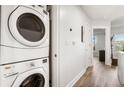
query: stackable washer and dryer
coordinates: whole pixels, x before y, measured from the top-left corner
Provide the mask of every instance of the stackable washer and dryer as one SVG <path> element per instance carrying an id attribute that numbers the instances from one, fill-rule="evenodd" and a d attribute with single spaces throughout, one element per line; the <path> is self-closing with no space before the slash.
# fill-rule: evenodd
<path id="1" fill-rule="evenodd" d="M 44 10 L 43 6 L 36 6 L 32 5 L 34 6 L 1 6 L 0 9 L 0 86 L 20 86 L 22 85 L 17 85 L 16 80 L 18 81 L 19 75 L 23 76 L 21 77 L 29 77 L 29 79 L 31 78 L 30 75 L 28 76 L 28 70 L 29 72 L 29 73 L 33 73 L 32 75 L 36 74 L 34 73 L 37 68 L 37 73 L 43 74 L 44 73 L 48 74 L 43 77 L 45 78 L 49 78 L 49 73 L 48 75 L 49 69 L 49 63 L 48 59 L 49 55 L 49 16 L 48 12 Z M 43 69 L 43 68 L 47 70 L 45 72 Z M 9 82 L 13 82 L 15 83 L 11 84 Z M 31 81 L 27 79 L 27 82 Z M 46 79 L 47 81 L 44 82 L 48 82 L 48 80 Z M 33 67 L 32 69 L 32 65 L 33 63 Z M 36 64 L 40 64 L 39 66 Z M 10 77 L 11 79 L 11 80 L 9 79 Z M 8 83 L 7 82 L 4 81 L 8 81 Z"/>

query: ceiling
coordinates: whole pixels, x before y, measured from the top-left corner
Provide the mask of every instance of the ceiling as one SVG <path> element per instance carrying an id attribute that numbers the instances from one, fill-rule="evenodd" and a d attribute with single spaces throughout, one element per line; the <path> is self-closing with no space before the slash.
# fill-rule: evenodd
<path id="1" fill-rule="evenodd" d="M 122 23 L 123 22 L 124 24 L 124 5 L 84 5 L 82 6 L 81 6 L 86 13 L 88 17 L 89 16 L 90 19 L 94 21 L 95 19 L 95 21 L 98 20 L 108 20 L 112 22 L 112 24 L 113 22 L 115 26 L 117 21 L 117 25 L 120 21 Z"/>

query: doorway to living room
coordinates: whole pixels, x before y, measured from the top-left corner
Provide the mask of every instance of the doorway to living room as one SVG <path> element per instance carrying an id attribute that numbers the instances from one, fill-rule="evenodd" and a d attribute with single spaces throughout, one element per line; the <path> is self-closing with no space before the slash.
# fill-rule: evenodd
<path id="1" fill-rule="evenodd" d="M 97 58 L 100 62 L 105 63 L 105 29 L 100 28 L 97 28 L 93 29 L 93 58 Z"/>

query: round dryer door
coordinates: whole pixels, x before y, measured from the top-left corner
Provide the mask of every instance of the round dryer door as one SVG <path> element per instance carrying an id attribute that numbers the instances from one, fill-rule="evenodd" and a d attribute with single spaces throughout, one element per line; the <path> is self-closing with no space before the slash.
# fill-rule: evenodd
<path id="1" fill-rule="evenodd" d="M 29 46 L 38 46 L 42 44 L 45 40 L 48 34 L 48 28 L 49 30 L 48 24 L 49 26 L 48 21 L 45 17 L 44 19 L 44 15 L 46 14 L 40 12 L 40 13 L 37 11 L 31 8 L 23 6 L 20 6 L 12 12 L 9 18 L 9 28 L 12 35 L 16 40 L 22 44 Z"/>
<path id="2" fill-rule="evenodd" d="M 23 73 L 19 75 L 15 81 L 12 86 L 15 87 L 43 87 L 47 86 L 48 88 L 48 85 L 47 85 L 49 81 L 48 82 L 48 77 L 43 70 L 43 68 L 37 68 L 39 69 L 34 69 Z"/>

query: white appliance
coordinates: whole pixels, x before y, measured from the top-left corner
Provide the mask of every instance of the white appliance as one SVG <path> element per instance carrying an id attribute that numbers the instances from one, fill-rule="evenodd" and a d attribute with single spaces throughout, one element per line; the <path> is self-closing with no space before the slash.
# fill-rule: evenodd
<path id="1" fill-rule="evenodd" d="M 1 6 L 0 9 L 0 26 L 0 38 L 1 36 L 0 43 L 0 65 L 11 63 L 19 62 L 42 58 L 47 57 L 48 57 L 49 53 L 49 15 L 47 11 L 46 12 L 42 6 L 36 6 L 32 5 L 34 6 Z"/>
<path id="2" fill-rule="evenodd" d="M 118 78 L 121 84 L 124 84 L 124 52 L 119 52 L 118 55 Z"/>
<path id="3" fill-rule="evenodd" d="M 45 59 L 33 60 L 28 62 L 20 63 L 6 65 L 0 66 L 0 86 L 3 87 L 49 87 L 49 69 L 48 58 L 43 58 Z"/>

